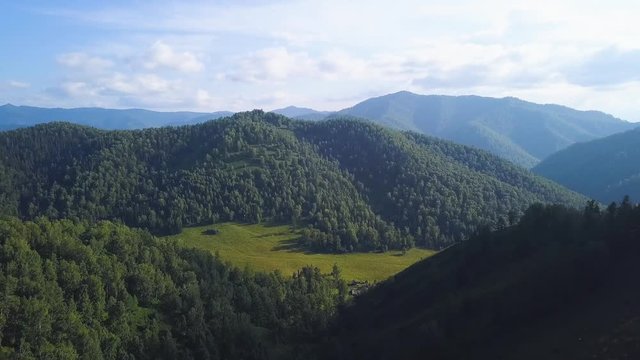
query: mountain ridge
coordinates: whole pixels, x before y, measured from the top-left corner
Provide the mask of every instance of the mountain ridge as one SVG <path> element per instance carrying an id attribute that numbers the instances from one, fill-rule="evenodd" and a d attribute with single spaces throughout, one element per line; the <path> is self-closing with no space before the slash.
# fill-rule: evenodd
<path id="1" fill-rule="evenodd" d="M 500 98 L 483 97 L 475 95 L 454 96 L 440 95 L 420 95 L 405 91 L 367 99 L 351 107 L 338 111 L 337 115 L 348 115 L 366 119 L 401 130 L 409 130 L 484 149 L 526 167 L 531 167 L 545 157 L 575 142 L 589 140 L 633 128 L 636 125 L 598 111 L 578 111 L 565 106 L 552 104 L 537 104 L 512 97 Z"/>
<path id="2" fill-rule="evenodd" d="M 532 169 L 536 173 L 546 177 L 605 203 L 609 203 L 626 195 L 636 199 L 640 198 L 640 129 L 635 129 L 616 134 L 603 138 L 575 144 L 552 155 Z"/>
<path id="3" fill-rule="evenodd" d="M 96 107 L 64 108 L 47 108 L 8 104 L 0 106 L 0 130 L 8 130 L 56 121 L 66 121 L 82 125 L 111 130 L 124 130 L 168 126 L 176 126 L 195 123 L 232 115 L 233 113 L 226 111 L 221 111 L 209 113 L 185 111 L 165 112 L 135 108 L 125 109 L 115 109 Z"/>

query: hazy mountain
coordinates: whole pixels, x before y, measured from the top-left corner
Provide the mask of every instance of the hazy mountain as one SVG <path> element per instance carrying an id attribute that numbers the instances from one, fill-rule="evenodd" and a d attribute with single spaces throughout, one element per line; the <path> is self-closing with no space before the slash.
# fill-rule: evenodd
<path id="1" fill-rule="evenodd" d="M 175 126 L 196 123 L 231 115 L 231 112 L 200 113 L 196 112 L 161 112 L 138 109 L 129 109 L 79 108 L 66 109 L 62 108 L 45 108 L 25 106 L 16 106 L 7 104 L 0 107 L 0 130 L 6 130 L 31 126 L 37 124 L 58 121 L 64 121 L 105 129 L 136 129 L 165 126 Z"/>
<path id="2" fill-rule="evenodd" d="M 513 221 L 533 202 L 560 203 L 580 207 L 587 199 L 558 185 L 486 152 L 417 134 L 403 133 L 366 122 L 341 120 L 313 122 L 291 120 L 277 114 L 255 111 L 197 125 L 136 131 L 106 131 L 64 123 L 54 123 L 0 133 L 0 213 L 32 218 L 43 215 L 55 218 L 119 219 L 132 226 L 146 228 L 156 233 L 176 233 L 184 226 L 226 220 L 253 222 L 269 220 L 310 225 L 301 240 L 306 247 L 328 251 L 365 251 L 421 245 L 438 249 L 462 240 L 482 226 L 502 227 Z"/>
<path id="3" fill-rule="evenodd" d="M 309 108 L 299 107 L 293 106 L 289 106 L 284 108 L 272 110 L 271 112 L 275 113 L 291 118 L 302 120 L 311 120 L 313 121 L 322 120 L 333 113 L 329 111 L 319 111 Z"/>
<path id="4" fill-rule="evenodd" d="M 606 203 L 620 199 L 625 195 L 629 195 L 634 199 L 640 199 L 640 128 L 584 143 L 575 144 L 566 149 L 552 155 L 536 166 L 533 171 L 575 190 L 600 201 Z"/>
<path id="5" fill-rule="evenodd" d="M 369 119 L 378 123 L 398 129 L 414 131 L 435 136 L 484 149 L 523 166 L 530 167 L 551 154 L 577 142 L 590 140 L 633 128 L 634 124 L 627 122 L 597 111 L 580 111 L 557 105 L 540 105 L 513 98 L 490 98 L 474 96 L 459 96 L 419 95 L 408 92 L 399 92 L 392 94 L 369 99 L 337 113 Z"/>

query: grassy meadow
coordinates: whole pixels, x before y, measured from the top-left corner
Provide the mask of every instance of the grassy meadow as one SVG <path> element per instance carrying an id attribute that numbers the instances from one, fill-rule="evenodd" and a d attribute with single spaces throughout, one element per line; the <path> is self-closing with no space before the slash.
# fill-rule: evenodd
<path id="1" fill-rule="evenodd" d="M 408 250 L 404 255 L 399 251 L 391 251 L 384 253 L 362 253 L 338 254 L 310 253 L 297 247 L 296 240 L 299 235 L 288 225 L 250 224 L 243 224 L 230 222 L 206 226 L 186 228 L 181 234 L 172 236 L 187 246 L 194 247 L 218 253 L 222 259 L 240 267 L 247 266 L 255 270 L 270 271 L 278 269 L 283 273 L 287 275 L 306 265 L 318 266 L 323 272 L 330 272 L 334 262 L 342 269 L 342 277 L 347 280 L 361 280 L 378 281 L 383 280 L 399 272 L 412 264 L 433 254 L 434 251 L 416 248 Z M 204 234 L 207 229 L 216 229 L 220 233 L 213 235 Z"/>

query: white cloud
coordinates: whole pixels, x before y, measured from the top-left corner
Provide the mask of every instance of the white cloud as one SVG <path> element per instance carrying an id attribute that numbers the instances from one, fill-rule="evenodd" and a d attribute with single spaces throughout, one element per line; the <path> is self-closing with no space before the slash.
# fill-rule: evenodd
<path id="1" fill-rule="evenodd" d="M 24 89 L 30 88 L 32 84 L 25 82 L 12 80 L 8 82 L 8 85 L 13 88 Z"/>
<path id="2" fill-rule="evenodd" d="M 204 69 L 203 63 L 199 61 L 195 55 L 189 52 L 177 52 L 173 50 L 173 48 L 161 41 L 156 41 L 151 47 L 148 55 L 148 59 L 145 66 L 150 69 L 155 69 L 159 67 L 165 67 L 188 73 L 191 72 L 198 72 Z"/>
<path id="3" fill-rule="evenodd" d="M 312 76 L 316 70 L 316 64 L 307 53 L 301 52 L 291 52 L 287 49 L 283 47 L 277 47 L 275 48 L 269 48 L 254 52 L 238 60 L 238 63 L 233 70 L 223 74 L 218 78 L 227 79 L 232 81 L 249 82 L 278 81 L 284 81 L 291 77 L 308 76 Z"/>
<path id="4" fill-rule="evenodd" d="M 82 52 L 73 52 L 59 55 L 57 58 L 58 63 L 70 68 L 83 70 L 84 71 L 94 73 L 103 71 L 112 67 L 114 62 L 100 57 L 92 56 Z"/>
<path id="5" fill-rule="evenodd" d="M 66 82 L 70 91 L 86 101 L 110 101 L 116 104 L 152 104 L 156 106 L 181 106 L 209 110 L 242 110 L 264 106 L 297 105 L 328 109 L 351 105 L 365 97 L 405 89 L 423 93 L 474 94 L 490 96 L 519 96 L 532 101 L 564 104 L 581 108 L 596 107 L 626 118 L 640 119 L 633 108 L 640 93 L 636 63 L 640 46 L 637 41 L 637 15 L 640 11 L 640 3 L 617 0 L 606 2 L 567 0 L 512 1 L 502 0 L 471 1 L 399 0 L 393 2 L 373 0 L 343 0 L 183 2 L 168 0 L 159 3 L 138 2 L 124 6 L 102 5 L 90 10 L 52 11 L 85 26 L 118 30 L 112 38 L 91 40 L 81 52 L 62 54 L 57 60 L 68 70 L 57 78 L 58 83 Z"/>

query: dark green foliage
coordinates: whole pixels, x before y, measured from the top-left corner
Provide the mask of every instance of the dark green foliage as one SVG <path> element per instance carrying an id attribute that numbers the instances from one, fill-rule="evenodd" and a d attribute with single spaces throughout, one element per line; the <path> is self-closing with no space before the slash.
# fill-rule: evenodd
<path id="1" fill-rule="evenodd" d="M 292 277 L 285 277 L 278 273 L 251 273 L 224 264 L 206 252 L 184 248 L 173 242 L 155 238 L 146 232 L 107 222 L 89 225 L 83 222 L 38 220 L 34 223 L 9 219 L 0 221 L 0 358 L 28 359 L 266 359 L 276 346 L 285 347 L 303 341 L 322 330 L 343 298 L 340 294 L 345 285 L 341 279 L 320 274 L 317 268 L 303 268 Z"/>
<path id="2" fill-rule="evenodd" d="M 403 130 L 408 130 L 439 137 L 483 149 L 526 167 L 531 167 L 547 156 L 576 142 L 594 139 L 632 128 L 633 124 L 615 118 L 603 113 L 592 111 L 579 111 L 556 105 L 542 105 L 531 103 L 514 98 L 497 99 L 474 96 L 428 96 L 413 94 L 405 91 L 366 100 L 350 108 L 339 111 L 337 115 L 349 115 L 371 120 L 377 123 Z"/>
<path id="3" fill-rule="evenodd" d="M 526 345 L 546 336 L 540 332 L 554 332 L 553 326 L 570 327 L 569 323 L 556 323 L 553 319 L 572 310 L 587 299 L 595 298 L 604 303 L 617 304 L 597 307 L 597 313 L 590 313 L 590 306 L 570 320 L 584 325 L 576 328 L 577 333 L 568 332 L 556 349 L 548 349 L 552 358 L 599 358 L 588 355 L 602 352 L 606 359 L 606 347 L 618 347 L 618 353 L 622 351 L 615 338 L 611 339 L 612 328 L 634 316 L 640 318 L 640 310 L 633 301 L 626 311 L 617 311 L 623 301 L 614 302 L 614 297 L 631 292 L 639 299 L 636 275 L 640 269 L 637 261 L 640 256 L 640 206 L 633 206 L 626 198 L 621 205 L 614 204 L 602 211 L 595 202 L 590 202 L 582 212 L 556 205 L 530 207 L 517 225 L 493 232 L 481 231 L 470 239 L 411 267 L 359 297 L 340 317 L 336 325 L 332 351 L 327 354 L 329 358 L 396 359 L 410 359 L 426 357 L 434 359 L 520 359 L 523 355 L 514 356 L 506 355 L 514 348 L 523 347 L 527 358 L 549 358 L 526 355 L 542 350 Z M 590 326 L 600 331 L 582 344 L 572 343 L 580 336 L 592 335 L 586 329 Z M 635 343 L 626 346 L 627 356 L 640 355 L 635 334 Z M 605 322 L 597 319 L 608 313 L 618 314 Z M 609 283 L 621 283 L 619 287 L 610 287 Z"/>
<path id="4" fill-rule="evenodd" d="M 133 131 L 106 132 L 64 123 L 52 124 L 6 133 L 0 136 L 0 150 L 8 167 L 16 170 L 12 186 L 20 196 L 15 206 L 22 217 L 31 218 L 42 215 L 54 218 L 119 219 L 131 226 L 146 228 L 157 234 L 179 233 L 181 226 L 227 220 L 252 222 L 271 221 L 304 221 L 314 228 L 323 230 L 322 239 L 313 238 L 319 248 L 337 251 L 372 248 L 372 244 L 348 243 L 347 229 L 373 228 L 380 239 L 383 234 L 396 234 L 395 228 L 375 216 L 355 187 L 348 175 L 340 170 L 337 165 L 318 156 L 310 145 L 297 140 L 291 132 L 276 125 L 281 116 L 256 111 L 201 125 Z M 398 236 L 381 239 L 388 247 L 397 247 Z"/>
<path id="5" fill-rule="evenodd" d="M 0 134 L 0 166 L 7 168 L 4 177 L 0 177 L 0 210 L 29 219 L 44 215 L 52 218 L 117 219 L 130 226 L 146 228 L 157 234 L 178 233 L 183 226 L 227 220 L 252 222 L 279 221 L 305 226 L 302 241 L 310 247 L 321 251 L 345 251 L 399 249 L 417 244 L 438 248 L 460 241 L 482 225 L 502 227 L 535 201 L 581 204 L 583 199 L 484 152 L 413 134 L 404 134 L 367 123 L 343 120 L 318 123 L 292 121 L 275 114 L 255 111 L 200 125 L 137 131 L 104 131 L 63 123 L 49 124 Z"/>
<path id="6" fill-rule="evenodd" d="M 303 138 L 315 144 L 322 154 L 339 162 L 340 166 L 351 174 L 376 213 L 409 236 L 409 240 L 403 246 L 410 247 L 413 240 L 419 245 L 433 247 L 443 247 L 462 240 L 484 224 L 496 228 L 506 226 L 529 205 L 541 199 L 548 202 L 569 204 L 577 206 L 584 204 L 585 199 L 550 182 L 534 176 L 529 172 L 485 152 L 414 133 L 401 133 L 358 121 L 330 120 L 321 123 L 303 124 L 295 132 Z"/>
<path id="7" fill-rule="evenodd" d="M 553 180 L 567 187 L 605 203 L 609 203 L 627 195 L 633 198 L 640 198 L 640 129 L 633 130 L 589 142 L 577 144 L 550 156 L 533 169 L 534 172 Z"/>

